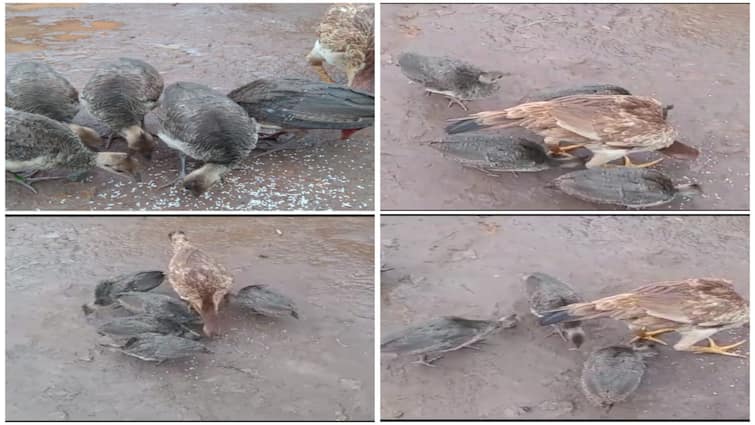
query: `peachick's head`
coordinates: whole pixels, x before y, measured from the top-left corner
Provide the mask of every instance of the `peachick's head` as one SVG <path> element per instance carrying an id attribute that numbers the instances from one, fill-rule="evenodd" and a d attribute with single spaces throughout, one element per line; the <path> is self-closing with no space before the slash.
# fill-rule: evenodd
<path id="1" fill-rule="evenodd" d="M 103 141 L 99 134 L 94 130 L 90 128 L 81 126 L 74 124 L 69 124 L 69 127 L 79 138 L 87 147 L 93 150 L 96 150 L 103 146 Z"/>
<path id="2" fill-rule="evenodd" d="M 152 135 L 137 125 L 133 125 L 125 130 L 125 136 L 129 150 L 137 153 L 146 159 L 151 161 L 151 156 L 156 147 L 156 143 Z"/>
<path id="3" fill-rule="evenodd" d="M 580 322 L 568 322 L 561 325 L 565 335 L 566 339 L 572 343 L 576 348 L 580 348 L 580 346 L 584 343 L 585 339 L 585 333 L 582 327 Z"/>
<path id="4" fill-rule="evenodd" d="M 95 159 L 95 163 L 97 167 L 113 174 L 130 178 L 136 181 L 141 181 L 140 166 L 139 161 L 134 157 L 129 154 L 117 152 L 97 152 Z"/>
<path id="5" fill-rule="evenodd" d="M 501 72 L 495 71 L 490 72 L 485 72 L 481 73 L 478 77 L 478 82 L 485 84 L 495 84 L 499 80 L 507 74 Z"/>
<path id="6" fill-rule="evenodd" d="M 198 197 L 204 193 L 217 183 L 221 181 L 222 177 L 230 168 L 230 167 L 224 165 L 208 163 L 186 176 L 183 181 L 184 188 L 190 191 L 194 195 Z"/>

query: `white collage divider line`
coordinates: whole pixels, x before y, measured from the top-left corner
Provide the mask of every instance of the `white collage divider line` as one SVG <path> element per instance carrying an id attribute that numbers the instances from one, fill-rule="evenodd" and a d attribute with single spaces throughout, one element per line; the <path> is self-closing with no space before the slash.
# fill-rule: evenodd
<path id="1" fill-rule="evenodd" d="M 375 230 L 374 237 L 374 294 L 374 328 L 373 333 L 374 337 L 373 346 L 374 359 L 373 363 L 374 381 L 374 417 L 376 422 L 381 422 L 381 386 L 380 373 L 381 367 L 380 363 L 381 357 L 380 349 L 381 331 L 381 311 L 380 298 L 381 288 L 380 273 L 382 253 L 381 224 L 381 123 L 381 103 L 380 98 L 381 76 L 381 12 L 380 2 L 376 0 L 374 10 L 374 47 L 375 51 L 374 58 L 375 63 L 374 74 L 375 113 L 374 142 L 374 160 L 375 180 L 372 184 L 375 188 L 375 194 L 373 203 L 375 210 L 374 226 Z"/>

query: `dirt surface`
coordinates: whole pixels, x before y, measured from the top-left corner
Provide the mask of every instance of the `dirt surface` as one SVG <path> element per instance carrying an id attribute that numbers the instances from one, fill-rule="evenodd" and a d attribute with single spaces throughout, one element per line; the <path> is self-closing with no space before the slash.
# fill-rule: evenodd
<path id="1" fill-rule="evenodd" d="M 51 65 L 80 90 L 100 62 L 119 57 L 133 57 L 145 60 L 160 70 L 166 85 L 179 81 L 200 82 L 224 93 L 259 78 L 282 77 L 318 79 L 305 60 L 316 39 L 314 31 L 328 5 L 123 4 L 48 5 L 8 5 L 6 11 L 7 68 L 22 60 L 40 60 Z M 346 142 L 338 140 L 338 131 L 312 131 L 301 143 L 306 149 L 280 152 L 245 160 L 240 168 L 229 173 L 224 182 L 197 199 L 180 186 L 162 190 L 157 188 L 177 177 L 178 154 L 160 142 L 142 183 L 134 183 L 96 170 L 82 183 L 63 181 L 42 182 L 37 187 L 41 194 L 35 196 L 18 185 L 8 185 L 6 207 L 15 210 L 53 209 L 96 210 L 367 210 L 373 209 L 374 187 L 373 130 L 363 129 Z M 94 126 L 92 116 L 82 113 L 74 121 Z M 147 130 L 155 133 L 157 124 L 150 113 L 146 120 Z M 331 69 L 333 75 L 344 83 L 346 75 Z M 117 142 L 111 150 L 125 150 L 125 142 Z M 194 169 L 199 163 L 190 162 L 189 169 Z M 100 123 L 96 129 L 106 132 Z"/>
<path id="2" fill-rule="evenodd" d="M 548 337 L 551 329 L 539 327 L 530 313 L 520 275 L 537 271 L 548 273 L 570 284 L 586 298 L 597 298 L 623 292 L 651 282 L 694 277 L 720 277 L 732 280 L 740 293 L 748 300 L 748 217 L 464 217 L 382 217 L 383 261 L 391 270 L 381 273 L 382 335 L 441 315 L 459 315 L 472 318 L 488 318 L 500 302 L 504 312 L 516 312 L 521 320 L 518 326 L 491 337 L 481 351 L 461 350 L 438 360 L 436 369 L 409 363 L 413 360 L 382 355 L 382 418 L 433 419 L 747 419 L 749 414 L 749 363 L 748 359 L 677 352 L 669 347 L 661 347 L 659 356 L 650 360 L 643 383 L 631 397 L 608 412 L 590 405 L 577 386 L 583 363 L 590 352 L 604 346 L 626 343 L 631 335 L 623 323 L 609 319 L 590 321 L 585 325 L 586 343 L 576 352 L 557 336 Z M 748 327 L 719 333 L 714 338 L 720 343 L 732 343 L 748 337 Z M 674 344 L 679 336 L 670 333 L 663 338 Z M 739 348 L 741 353 L 749 353 L 747 343 Z"/>
<path id="3" fill-rule="evenodd" d="M 420 86 L 403 77 L 397 65 L 397 56 L 405 50 L 440 56 L 446 55 L 469 61 L 483 68 L 512 73 L 501 80 L 502 91 L 487 99 L 471 102 L 469 113 L 498 109 L 513 104 L 526 95 L 545 88 L 563 88 L 584 84 L 609 83 L 621 85 L 634 94 L 652 96 L 674 105 L 668 119 L 680 132 L 679 140 L 700 149 L 702 155 L 694 161 L 667 159 L 657 167 L 678 182 L 695 181 L 704 186 L 705 196 L 689 201 L 672 203 L 660 209 L 748 210 L 749 170 L 749 63 L 749 5 L 616 5 L 521 5 L 383 5 L 381 15 L 382 209 L 420 209 L 573 210 L 612 209 L 580 201 L 542 187 L 564 171 L 556 170 L 531 174 L 491 176 L 461 166 L 421 142 L 442 138 L 446 119 L 466 115 L 458 106 L 450 109 L 442 96 L 425 97 Z"/>
<path id="4" fill-rule="evenodd" d="M 7 221 L 6 346 L 6 419 L 17 420 L 373 420 L 374 381 L 373 362 L 374 319 L 373 222 L 371 218 L 336 217 L 258 218 L 120 218 L 9 217 Z M 94 286 L 99 280 L 140 270 L 165 270 L 170 257 L 168 231 L 182 228 L 193 242 L 224 263 L 235 276 L 234 290 L 253 283 L 264 283 L 295 300 L 302 320 L 258 318 L 242 311 L 221 311 L 222 335 L 206 343 L 214 353 L 155 365 L 97 346 L 108 339 L 98 336 L 82 314 L 81 305 L 92 300 Z M 172 293 L 168 281 L 154 291 Z"/>

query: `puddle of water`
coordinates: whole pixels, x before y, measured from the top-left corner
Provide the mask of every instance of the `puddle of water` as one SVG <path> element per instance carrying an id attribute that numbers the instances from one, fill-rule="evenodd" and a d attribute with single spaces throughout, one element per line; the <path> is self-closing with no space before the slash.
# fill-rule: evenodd
<path id="1" fill-rule="evenodd" d="M 35 4 L 10 4 L 6 5 L 6 11 L 28 11 L 45 9 L 52 8 L 77 8 L 81 5 L 77 3 L 37 3 Z"/>
<path id="2" fill-rule="evenodd" d="M 86 22 L 76 19 L 69 19 L 40 24 L 38 17 L 18 16 L 6 20 L 6 52 L 15 53 L 42 50 L 48 47 L 49 42 L 59 42 L 74 41 L 92 37 L 96 32 L 117 30 L 122 27 L 123 23 L 106 20 Z"/>

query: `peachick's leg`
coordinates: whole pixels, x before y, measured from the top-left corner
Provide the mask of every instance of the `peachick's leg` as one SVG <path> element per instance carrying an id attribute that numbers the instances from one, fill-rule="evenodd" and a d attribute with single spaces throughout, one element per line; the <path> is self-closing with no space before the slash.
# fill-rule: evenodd
<path id="1" fill-rule="evenodd" d="M 412 363 L 420 364 L 429 367 L 438 367 L 432 363 L 443 357 L 442 355 L 438 355 L 431 357 L 427 355 L 421 355 L 419 359 Z"/>
<path id="2" fill-rule="evenodd" d="M 182 182 L 186 175 L 186 155 L 182 152 L 179 151 L 178 156 L 179 154 L 179 166 L 178 175 L 176 179 L 171 181 L 170 182 L 158 187 L 158 189 L 163 189 L 177 184 L 180 182 Z"/>
<path id="3" fill-rule="evenodd" d="M 11 175 L 13 176 L 5 178 L 7 182 L 12 182 L 18 184 L 34 193 L 34 194 L 38 194 L 38 191 L 30 184 L 23 178 L 21 176 L 14 174 Z"/>
<path id="4" fill-rule="evenodd" d="M 110 147 L 115 136 L 115 133 L 111 131 L 111 132 L 107 139 L 105 143 L 105 148 L 107 151 Z"/>
<path id="5" fill-rule="evenodd" d="M 63 179 L 64 177 L 57 176 L 39 177 L 32 177 L 40 171 L 36 170 L 29 173 L 8 173 L 12 176 L 6 179 L 9 182 L 17 183 L 36 194 L 39 192 L 33 187 L 34 183 L 42 181 L 57 180 Z"/>
<path id="6" fill-rule="evenodd" d="M 449 100 L 448 108 L 451 108 L 454 104 L 458 104 L 464 111 L 468 111 L 468 107 L 464 104 L 462 100 L 456 97 L 450 96 L 448 96 Z"/>
<path id="7" fill-rule="evenodd" d="M 551 333 L 549 336 L 555 335 L 559 335 L 564 342 L 568 342 L 568 340 L 560 326 L 556 325 L 551 325 L 553 329 Z"/>

